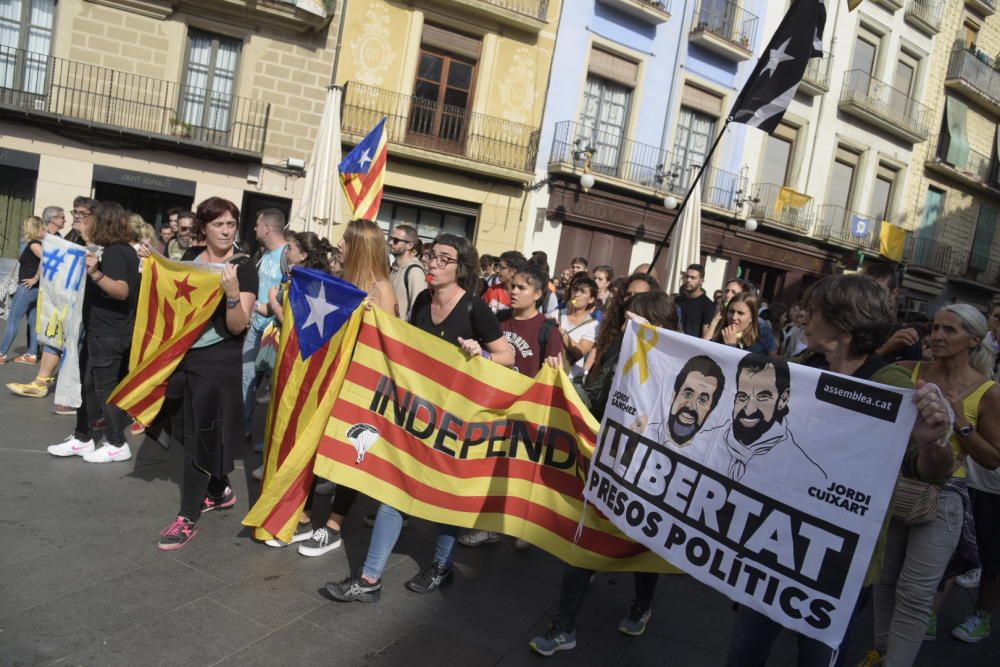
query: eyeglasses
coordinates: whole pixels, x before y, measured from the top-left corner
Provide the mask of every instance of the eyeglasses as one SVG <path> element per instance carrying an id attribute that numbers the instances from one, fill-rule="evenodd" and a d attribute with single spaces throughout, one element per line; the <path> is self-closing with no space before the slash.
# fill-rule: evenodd
<path id="1" fill-rule="evenodd" d="M 441 266 L 446 267 L 450 265 L 459 263 L 458 258 L 452 258 L 446 255 L 437 255 L 432 252 L 424 253 L 424 259 L 429 265 L 437 264 Z"/>
<path id="2" fill-rule="evenodd" d="M 389 237 L 389 243 L 393 244 L 398 243 L 409 243 L 408 239 L 403 238 Z"/>
<path id="3" fill-rule="evenodd" d="M 87 217 L 93 214 L 88 210 L 73 210 L 71 213 L 74 218 L 81 217 Z"/>
<path id="4" fill-rule="evenodd" d="M 179 226 L 178 229 L 179 232 L 191 231 L 194 228 L 190 225 L 186 226 Z"/>

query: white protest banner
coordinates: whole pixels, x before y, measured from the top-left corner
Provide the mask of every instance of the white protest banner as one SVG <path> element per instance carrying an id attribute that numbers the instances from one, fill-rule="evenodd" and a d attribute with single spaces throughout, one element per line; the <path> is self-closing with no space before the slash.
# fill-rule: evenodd
<path id="1" fill-rule="evenodd" d="M 55 403 L 75 407 L 81 406 L 81 389 L 79 369 L 79 339 L 83 305 L 83 293 L 85 288 L 86 248 L 66 240 L 56 234 L 47 234 L 43 240 L 42 272 L 37 309 L 36 331 L 40 342 L 64 351 L 55 391 Z"/>
<path id="2" fill-rule="evenodd" d="M 866 574 L 917 412 L 911 392 L 839 375 L 630 322 L 585 491 L 585 498 L 627 535 L 702 582 L 791 629 L 835 647 L 839 645 Z"/>

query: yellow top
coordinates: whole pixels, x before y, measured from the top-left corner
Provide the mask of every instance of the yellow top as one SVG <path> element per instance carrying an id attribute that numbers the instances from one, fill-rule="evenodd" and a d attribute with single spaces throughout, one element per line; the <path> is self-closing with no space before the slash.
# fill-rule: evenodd
<path id="1" fill-rule="evenodd" d="M 963 410 L 966 420 L 975 428 L 978 422 L 978 408 L 983 395 L 996 383 L 991 380 L 986 380 L 962 399 Z M 966 454 L 956 434 L 952 433 L 949 440 L 955 457 L 961 460 L 961 465 L 954 471 L 953 476 L 962 478 L 966 476 L 965 460 Z M 915 384 L 920 375 L 921 366 L 923 362 L 916 362 L 910 377 Z"/>

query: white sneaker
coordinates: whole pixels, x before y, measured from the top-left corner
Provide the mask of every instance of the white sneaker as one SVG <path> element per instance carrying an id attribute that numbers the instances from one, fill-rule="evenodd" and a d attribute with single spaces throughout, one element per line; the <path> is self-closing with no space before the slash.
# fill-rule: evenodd
<path id="1" fill-rule="evenodd" d="M 93 463 L 105 463 L 125 461 L 131 459 L 132 455 L 128 444 L 126 443 L 119 447 L 113 446 L 105 441 L 102 446 L 82 456 L 86 462 Z"/>
<path id="2" fill-rule="evenodd" d="M 252 471 L 252 476 L 255 480 L 262 481 L 264 474 L 266 466 L 262 465 Z"/>
<path id="3" fill-rule="evenodd" d="M 475 547 L 485 544 L 494 543 L 500 541 L 500 534 L 495 532 L 482 530 L 473 530 L 462 535 L 458 538 L 458 542 L 464 546 Z"/>
<path id="4" fill-rule="evenodd" d="M 48 453 L 54 456 L 62 457 L 77 456 L 84 456 L 95 450 L 95 444 L 93 439 L 85 441 L 80 441 L 74 436 L 70 436 L 61 443 L 47 447 Z"/>
<path id="5" fill-rule="evenodd" d="M 956 583 L 960 586 L 967 589 L 974 589 L 979 587 L 981 575 L 981 568 L 976 568 L 966 572 L 963 574 L 956 577 Z"/>
<path id="6" fill-rule="evenodd" d="M 285 542 L 275 537 L 265 541 L 266 546 L 276 548 L 282 548 L 292 544 L 309 540 L 312 536 L 314 531 L 311 522 L 299 522 L 297 525 L 290 542 Z"/>

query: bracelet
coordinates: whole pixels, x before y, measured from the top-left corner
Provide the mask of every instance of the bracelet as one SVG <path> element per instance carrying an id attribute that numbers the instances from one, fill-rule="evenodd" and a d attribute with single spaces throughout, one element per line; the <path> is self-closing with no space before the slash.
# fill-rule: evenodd
<path id="1" fill-rule="evenodd" d="M 481 356 L 487 360 L 491 360 L 492 355 L 486 350 L 485 349 L 481 349 Z"/>
<path id="2" fill-rule="evenodd" d="M 97 283 L 105 277 L 105 275 L 103 272 L 99 272 L 99 276 L 95 278 L 93 274 L 88 274 L 91 279 L 94 283 Z"/>
<path id="3" fill-rule="evenodd" d="M 234 308 L 240 304 L 241 300 L 239 297 L 235 298 L 229 298 L 227 297 L 226 301 L 227 305 L 227 308 L 231 309 Z"/>

